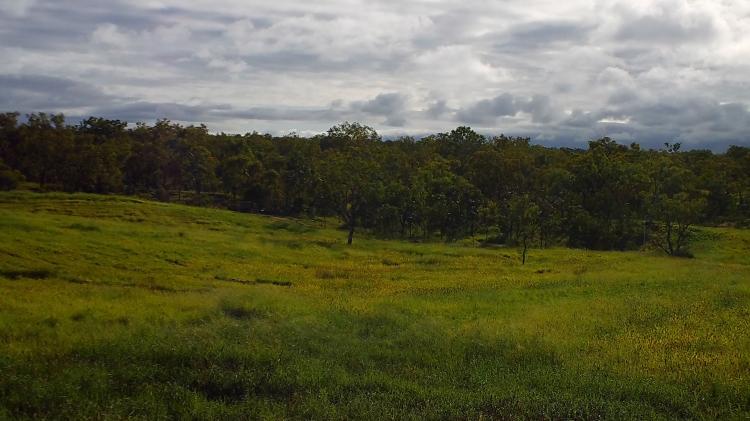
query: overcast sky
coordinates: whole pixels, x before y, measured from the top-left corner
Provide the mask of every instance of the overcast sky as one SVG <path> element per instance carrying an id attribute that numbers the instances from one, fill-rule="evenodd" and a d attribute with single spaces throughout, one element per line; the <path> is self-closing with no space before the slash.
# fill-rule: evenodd
<path id="1" fill-rule="evenodd" d="M 371 125 L 384 135 L 433 133 L 466 124 L 481 132 L 531 136 L 536 142 L 555 145 L 584 145 L 586 140 L 607 135 L 620 141 L 659 145 L 666 141 L 721 150 L 728 144 L 750 144 L 750 0 L 549 0 L 458 1 L 344 0 L 322 1 L 267 0 L 106 0 L 0 0 L 0 110 L 63 112 L 72 117 L 95 115 L 131 121 L 150 121 L 163 117 L 186 123 L 206 123 L 212 131 L 316 134 L 345 119 Z"/>

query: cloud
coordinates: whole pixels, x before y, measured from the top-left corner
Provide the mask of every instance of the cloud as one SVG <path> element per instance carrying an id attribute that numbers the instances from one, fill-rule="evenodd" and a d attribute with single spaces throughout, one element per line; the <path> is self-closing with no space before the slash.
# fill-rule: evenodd
<path id="1" fill-rule="evenodd" d="M 218 116 L 238 119 L 268 121 L 295 121 L 300 122 L 324 120 L 326 119 L 339 120 L 345 119 L 346 114 L 331 108 L 303 108 L 281 107 L 277 108 L 269 107 L 252 107 L 245 109 L 233 109 L 223 110 L 216 113 Z"/>
<path id="2" fill-rule="evenodd" d="M 442 117 L 450 111 L 447 105 L 447 101 L 443 99 L 439 99 L 429 104 L 426 113 L 427 116 L 434 119 L 437 119 Z"/>
<path id="3" fill-rule="evenodd" d="M 526 135 L 541 143 L 584 145 L 591 137 L 610 136 L 659 144 L 676 138 L 696 147 L 717 147 L 733 142 L 747 144 L 750 62 L 744 59 L 750 52 L 750 3 L 742 0 L 571 0 L 566 2 L 543 0 L 398 2 L 391 0 L 357 0 L 248 2 L 237 0 L 195 0 L 188 3 L 175 0 L 69 0 L 12 0 L 0 2 L 0 54 L 8 59 L 0 61 L 0 108 L 23 111 L 62 111 L 70 115 L 96 114 L 134 121 L 165 117 L 186 122 L 207 122 L 212 130 L 314 133 L 346 119 L 369 124 L 385 134 L 419 134 L 449 130 L 459 124 L 472 124 L 487 132 Z"/>
<path id="4" fill-rule="evenodd" d="M 164 118 L 175 121 L 188 122 L 196 122 L 215 121 L 214 117 L 217 113 L 227 110 L 227 106 L 207 104 L 192 105 L 172 103 L 155 103 L 143 101 L 138 101 L 134 102 L 125 102 L 117 105 L 98 107 L 94 108 L 90 114 L 107 118 L 120 119 L 131 122 L 136 121 L 149 122 L 158 119 Z"/>
<path id="5" fill-rule="evenodd" d="M 363 103 L 358 104 L 356 107 L 365 112 L 377 115 L 388 115 L 397 112 L 403 111 L 405 104 L 405 98 L 401 95 L 397 93 L 385 93 L 383 94 L 379 94 L 374 98 Z"/>
<path id="6" fill-rule="evenodd" d="M 496 48 L 502 51 L 513 52 L 522 52 L 534 49 L 550 49 L 557 48 L 565 44 L 585 42 L 590 33 L 596 26 L 592 24 L 570 21 L 552 21 L 538 21 L 514 25 L 504 34 L 500 34 L 501 41 L 496 44 Z"/>
<path id="7" fill-rule="evenodd" d="M 738 103 L 718 103 L 708 98 L 697 95 L 678 96 L 670 95 L 646 104 L 630 104 L 606 107 L 593 111 L 574 110 L 562 121 L 560 133 L 567 133 L 567 137 L 592 138 L 608 136 L 625 141 L 635 141 L 647 147 L 658 147 L 666 141 L 678 141 L 688 147 L 721 149 L 730 144 L 746 144 L 750 139 L 750 111 L 746 105 Z"/>
<path id="8" fill-rule="evenodd" d="M 535 123 L 549 123 L 555 120 L 558 115 L 558 111 L 554 107 L 549 96 L 538 94 L 532 97 L 529 101 L 521 105 L 521 109 L 531 115 L 531 121 Z"/>
<path id="9" fill-rule="evenodd" d="M 14 17 L 21 17 L 25 16 L 34 5 L 36 0 L 7 0 L 0 3 L 0 11 Z"/>
<path id="10" fill-rule="evenodd" d="M 458 120 L 464 123 L 490 126 L 494 125 L 499 117 L 516 115 L 521 109 L 515 97 L 508 93 L 504 93 L 493 98 L 480 100 L 457 112 L 457 116 Z"/>
<path id="11" fill-rule="evenodd" d="M 351 109 L 372 116 L 381 116 L 386 118 L 384 122 L 387 126 L 402 127 L 406 124 L 406 97 L 399 93 L 382 93 L 370 100 L 359 102 L 355 102 L 351 104 Z"/>
<path id="12" fill-rule="evenodd" d="M 640 11 L 624 8 L 622 20 L 615 34 L 616 39 L 622 41 L 637 41 L 651 44 L 658 43 L 675 44 L 697 42 L 710 42 L 717 36 L 719 31 L 714 16 L 710 13 L 710 9 L 699 6 L 690 6 L 686 3 L 681 1 L 662 1 L 655 3 L 655 7 Z"/>
<path id="13" fill-rule="evenodd" d="M 52 111 L 61 111 L 67 109 L 107 103 L 112 98 L 95 87 L 75 80 L 41 75 L 0 75 L 0 109 L 28 112 L 45 110 Z"/>

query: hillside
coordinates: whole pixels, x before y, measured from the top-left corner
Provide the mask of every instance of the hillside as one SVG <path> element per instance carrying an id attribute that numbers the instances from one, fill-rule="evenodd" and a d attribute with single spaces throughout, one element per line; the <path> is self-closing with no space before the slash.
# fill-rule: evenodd
<path id="1" fill-rule="evenodd" d="M 477 418 L 482 417 L 733 418 L 750 417 L 750 231 L 702 228 L 693 259 L 678 259 L 645 252 L 597 252 L 558 248 L 530 251 L 528 264 L 521 266 L 517 250 L 479 248 L 468 241 L 455 244 L 417 244 L 360 237 L 347 248 L 345 232 L 311 222 L 144 201 L 127 197 L 14 192 L 0 194 L 0 418 L 259 418 Z"/>

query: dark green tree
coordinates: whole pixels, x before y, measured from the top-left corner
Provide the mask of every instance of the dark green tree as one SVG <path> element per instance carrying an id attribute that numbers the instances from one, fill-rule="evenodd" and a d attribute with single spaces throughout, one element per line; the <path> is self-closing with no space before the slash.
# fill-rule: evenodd
<path id="1" fill-rule="evenodd" d="M 0 158 L 0 189 L 5 191 L 12 190 L 16 189 L 21 181 L 23 181 L 23 175 L 18 171 L 11 168 L 7 165 Z"/>
<path id="2" fill-rule="evenodd" d="M 372 128 L 354 123 L 345 123 L 331 128 L 322 143 L 328 145 L 322 157 L 321 180 L 326 189 L 322 192 L 332 206 L 333 210 L 343 221 L 348 231 L 347 244 L 351 246 L 356 227 L 370 219 L 382 200 L 384 189 L 380 163 L 376 158 L 376 141 L 380 138 Z"/>
<path id="3" fill-rule="evenodd" d="M 515 236 L 520 247 L 522 264 L 526 264 L 528 249 L 535 236 L 537 235 L 540 210 L 537 204 L 533 202 L 529 195 L 525 194 L 516 196 L 509 202 L 510 217 L 513 221 L 515 229 Z"/>
<path id="4" fill-rule="evenodd" d="M 692 228 L 701 218 L 706 207 L 706 192 L 697 188 L 697 177 L 682 164 L 677 157 L 672 155 L 676 150 L 669 153 L 663 153 L 651 160 L 651 189 L 648 200 L 649 214 L 654 223 L 656 229 L 651 238 L 652 243 L 669 255 L 674 256 L 689 256 L 688 245 L 691 238 Z"/>

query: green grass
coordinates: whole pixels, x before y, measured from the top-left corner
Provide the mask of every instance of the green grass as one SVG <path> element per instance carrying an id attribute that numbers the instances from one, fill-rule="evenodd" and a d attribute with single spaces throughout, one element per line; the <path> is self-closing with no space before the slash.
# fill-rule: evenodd
<path id="1" fill-rule="evenodd" d="M 345 246 L 345 233 L 307 221 L 258 216 L 143 201 L 127 197 L 16 192 L 0 194 L 0 418 L 110 419 L 383 418 L 606 418 L 610 419 L 695 418 L 750 418 L 750 231 L 703 228 L 693 259 L 676 259 L 643 252 L 599 252 L 563 249 L 531 250 L 528 264 L 521 266 L 516 249 L 481 249 L 470 244 L 414 244 L 357 237 L 352 247 Z"/>

